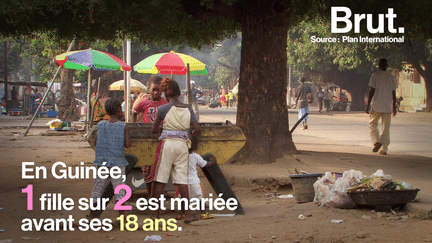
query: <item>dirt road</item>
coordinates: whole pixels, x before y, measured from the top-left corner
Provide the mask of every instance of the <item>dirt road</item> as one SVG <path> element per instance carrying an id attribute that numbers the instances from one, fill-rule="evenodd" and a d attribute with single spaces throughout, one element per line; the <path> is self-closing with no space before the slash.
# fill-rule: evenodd
<path id="1" fill-rule="evenodd" d="M 432 176 L 432 158 L 397 153 L 387 156 L 379 156 L 371 153 L 369 147 L 345 145 L 312 136 L 303 136 L 301 140 L 293 139 L 300 153 L 293 156 L 286 156 L 269 165 L 261 165 L 229 164 L 221 167 L 232 186 L 247 214 L 233 217 L 218 217 L 214 219 L 197 221 L 187 225 L 180 220 L 175 231 L 146 231 L 142 229 L 143 221 L 150 217 L 150 211 L 134 210 L 129 213 L 137 216 L 140 228 L 135 231 L 81 231 L 77 228 L 51 232 L 48 219 L 57 220 L 70 217 L 77 221 L 85 216 L 88 212 L 78 208 L 77 202 L 82 198 L 90 197 L 92 179 L 54 179 L 49 170 L 58 160 L 73 168 L 80 168 L 80 162 L 90 166 L 95 155 L 81 134 L 65 136 L 34 136 L 47 128 L 33 128 L 27 137 L 17 135 L 26 129 L 3 127 L 0 131 L 0 155 L 2 164 L 0 188 L 2 195 L 0 202 L 0 229 L 5 229 L 0 235 L 0 242 L 143 242 L 146 236 L 157 235 L 162 237 L 162 242 L 374 242 L 378 241 L 391 242 L 432 242 L 431 221 L 418 219 L 418 210 L 430 210 L 432 206 L 432 194 L 430 183 Z M 352 169 L 361 170 L 365 174 L 370 174 L 381 168 L 396 179 L 410 182 L 421 190 L 418 196 L 420 202 L 410 203 L 407 211 L 392 213 L 382 213 L 364 209 L 345 210 L 319 207 L 313 203 L 296 204 L 295 199 L 282 199 L 268 194 L 294 194 L 289 184 L 288 173 L 295 168 L 311 172 L 340 171 Z M 63 199 L 68 197 L 77 204 L 72 210 L 61 209 L 41 210 L 41 196 L 45 193 L 61 193 Z M 46 167 L 48 171 L 46 179 L 22 179 L 22 162 L 33 162 L 37 165 Z M 44 220 L 48 231 L 22 231 L 24 219 Z M 21 191 L 33 184 L 34 210 L 27 210 L 27 195 Z M 114 221 L 118 215 L 114 211 L 112 202 L 101 217 Z M 133 202 L 146 196 L 145 191 L 135 193 L 129 201 Z M 209 185 L 201 175 L 205 194 L 213 192 Z M 176 216 L 177 212 L 169 212 L 163 216 L 167 220 Z M 225 211 L 212 211 L 216 214 L 226 214 L 231 212 Z M 344 220 L 338 224 L 330 222 L 334 219 Z M 430 125 L 430 120 L 425 119 L 424 123 Z M 299 219 L 300 214 L 304 215 L 306 219 Z M 1 124 L 8 122 L 0 119 Z"/>

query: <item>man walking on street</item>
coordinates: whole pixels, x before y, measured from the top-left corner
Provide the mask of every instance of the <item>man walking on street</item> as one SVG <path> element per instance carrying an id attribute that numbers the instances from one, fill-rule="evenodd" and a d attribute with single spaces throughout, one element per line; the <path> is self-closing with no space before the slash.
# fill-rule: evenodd
<path id="1" fill-rule="evenodd" d="M 374 145 L 373 152 L 377 152 L 380 150 L 380 155 L 387 155 L 388 147 L 390 143 L 390 132 L 391 114 L 396 115 L 396 95 L 395 91 L 397 87 L 396 77 L 386 71 L 388 64 L 387 59 L 381 59 L 379 62 L 379 70 L 371 75 L 369 86 L 371 87 L 368 98 L 366 113 L 370 114 L 369 125 L 371 139 Z M 378 124 L 380 117 L 382 120 L 382 135 L 379 134 Z"/>
<path id="2" fill-rule="evenodd" d="M 309 113 L 309 106 L 307 98 L 308 95 L 311 95 L 311 88 L 306 84 L 305 83 L 305 79 L 306 78 L 302 77 L 299 80 L 300 84 L 296 89 L 296 103 L 294 107 L 294 110 L 298 105 L 298 118 L 301 119 L 305 114 Z M 302 130 L 308 129 L 307 121 L 308 117 L 307 115 L 302 122 L 303 125 Z"/>
<path id="3" fill-rule="evenodd" d="M 191 88 L 192 106 L 193 110 L 198 121 L 199 121 L 199 116 L 198 99 L 201 98 L 203 95 L 203 93 L 195 87 L 195 81 L 192 80 L 190 83 L 191 84 Z"/>

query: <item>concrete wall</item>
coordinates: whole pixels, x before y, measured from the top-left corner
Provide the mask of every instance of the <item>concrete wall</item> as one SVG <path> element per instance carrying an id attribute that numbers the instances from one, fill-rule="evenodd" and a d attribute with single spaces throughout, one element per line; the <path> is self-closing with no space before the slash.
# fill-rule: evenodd
<path id="1" fill-rule="evenodd" d="M 414 111 L 423 105 L 425 105 L 426 99 L 426 92 L 425 83 L 423 77 L 421 77 L 417 71 L 410 71 L 402 70 L 395 74 L 398 83 L 398 87 L 396 91 L 396 97 L 403 97 L 403 101 L 401 101 L 400 109 L 407 112 Z"/>

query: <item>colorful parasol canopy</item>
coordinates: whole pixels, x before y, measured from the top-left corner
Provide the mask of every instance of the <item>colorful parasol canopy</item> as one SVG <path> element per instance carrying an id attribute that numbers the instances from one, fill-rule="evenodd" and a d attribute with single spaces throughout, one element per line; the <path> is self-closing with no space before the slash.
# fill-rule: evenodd
<path id="1" fill-rule="evenodd" d="M 161 53 L 150 56 L 146 58 L 134 66 L 134 70 L 140 73 L 161 74 L 183 75 L 187 75 L 187 64 L 189 64 L 190 74 L 204 75 L 208 73 L 204 63 L 188 55 L 177 53 L 173 51 L 166 53 Z"/>
<path id="2" fill-rule="evenodd" d="M 95 70 L 106 71 L 116 70 L 125 71 L 130 71 L 131 67 L 117 57 L 111 54 L 101 51 L 90 49 L 75 51 L 67 52 L 56 56 L 55 61 L 61 66 L 65 68 L 71 69 L 88 70 L 91 68 Z"/>
<path id="3" fill-rule="evenodd" d="M 147 89 L 147 87 L 139 81 L 135 79 L 130 79 L 130 90 L 133 92 L 145 92 Z M 119 80 L 114 82 L 109 86 L 109 90 L 112 91 L 124 91 L 124 87 L 125 81 L 123 80 Z"/>

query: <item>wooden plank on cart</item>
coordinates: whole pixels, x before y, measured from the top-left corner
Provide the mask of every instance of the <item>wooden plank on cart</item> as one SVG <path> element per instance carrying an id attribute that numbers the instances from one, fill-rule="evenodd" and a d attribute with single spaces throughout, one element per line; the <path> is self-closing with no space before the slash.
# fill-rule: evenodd
<path id="1" fill-rule="evenodd" d="M 226 179 L 219 166 L 217 163 L 213 164 L 214 165 L 204 167 L 202 170 L 214 190 L 217 194 L 223 193 L 222 197 L 225 201 L 229 199 L 230 198 L 234 198 L 238 201 L 238 206 L 234 213 L 241 215 L 245 214 L 245 212 L 240 203 L 234 192 Z M 202 156 L 204 160 L 208 161 L 209 159 L 209 155 L 211 154 L 207 154 Z"/>

